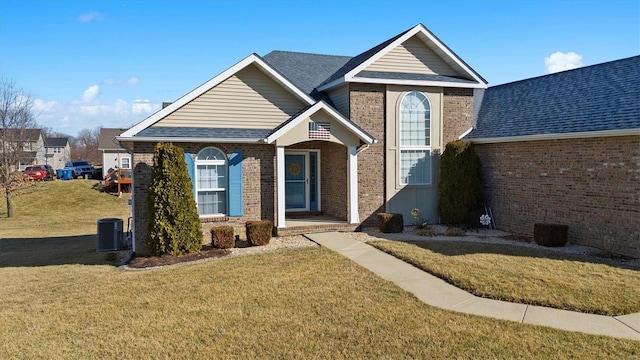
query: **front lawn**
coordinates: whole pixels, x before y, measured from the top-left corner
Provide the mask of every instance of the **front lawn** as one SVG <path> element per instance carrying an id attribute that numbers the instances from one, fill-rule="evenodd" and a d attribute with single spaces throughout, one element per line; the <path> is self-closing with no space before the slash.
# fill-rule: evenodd
<path id="1" fill-rule="evenodd" d="M 75 265 L 36 267 L 0 267 L 0 359 L 56 358 L 61 359 L 169 358 L 173 359 L 212 358 L 298 358 L 395 358 L 445 359 L 460 358 L 598 358 L 627 359 L 640 354 L 639 342 L 569 332 L 445 311 L 425 305 L 408 293 L 327 249 L 314 248 L 232 258 L 151 271 L 121 271 L 111 266 Z"/>
<path id="2" fill-rule="evenodd" d="M 462 241 L 382 241 L 368 242 L 372 245 L 412 264 L 478 296 L 515 302 L 608 315 L 619 315 L 640 312 L 640 271 L 626 269 L 595 262 L 589 258 L 562 254 L 541 249 L 486 243 Z"/>

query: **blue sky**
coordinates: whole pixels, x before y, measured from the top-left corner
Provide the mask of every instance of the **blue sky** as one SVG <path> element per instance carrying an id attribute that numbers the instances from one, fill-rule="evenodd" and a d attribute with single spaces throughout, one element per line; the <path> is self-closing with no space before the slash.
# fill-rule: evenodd
<path id="1" fill-rule="evenodd" d="M 355 55 L 421 22 L 487 80 L 490 86 L 542 75 L 552 71 L 610 61 L 640 54 L 640 0 L 526 1 L 403 1 L 168 1 L 66 1 L 0 0 L 0 74 L 31 94 L 40 125 L 75 136 L 79 130 L 100 127 L 128 127 L 142 120 L 159 108 L 162 101 L 173 101 L 252 53 L 264 55 L 273 49 L 341 55 Z"/>

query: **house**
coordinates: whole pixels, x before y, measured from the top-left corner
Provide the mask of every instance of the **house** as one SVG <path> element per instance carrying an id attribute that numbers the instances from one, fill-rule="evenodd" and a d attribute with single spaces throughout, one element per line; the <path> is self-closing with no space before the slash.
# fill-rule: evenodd
<path id="1" fill-rule="evenodd" d="M 423 25 L 419 24 L 353 57 L 274 51 L 264 56 L 252 54 L 118 136 L 119 143 L 133 154 L 134 179 L 133 202 L 135 244 L 138 252 L 145 252 L 144 243 L 149 216 L 146 205 L 147 187 L 150 181 L 154 147 L 159 142 L 171 142 L 183 148 L 194 187 L 194 194 L 204 231 L 216 224 L 230 224 L 241 234 L 246 220 L 267 219 L 274 221 L 279 234 L 294 229 L 295 218 L 321 213 L 331 217 L 351 230 L 359 226 L 374 226 L 378 211 L 403 212 L 406 221 L 411 222 L 410 210 L 418 206 L 423 215 L 432 222 L 437 222 L 438 166 L 440 153 L 446 143 L 465 134 L 473 125 L 474 93 L 487 87 L 487 82 Z"/>
<path id="2" fill-rule="evenodd" d="M 0 152 L 0 153 L 7 149 L 20 152 L 16 158 L 18 169 L 22 171 L 29 165 L 42 164 L 46 164 L 44 140 L 44 135 L 42 129 L 31 129 L 9 128 L 7 129 L 0 129 L 2 132 L 2 138 L 4 143 Z"/>
<path id="3" fill-rule="evenodd" d="M 123 169 L 131 169 L 131 155 L 126 150 L 122 148 L 116 140 L 117 137 L 128 129 L 110 128 L 100 128 L 98 144 L 98 149 L 102 154 L 102 176 L 103 178 L 108 174 L 109 170 L 118 168 Z"/>
<path id="4" fill-rule="evenodd" d="M 65 167 L 65 163 L 71 160 L 71 153 L 69 139 L 66 137 L 53 137 L 47 139 L 45 146 L 45 164 L 51 165 L 54 170 L 60 169 Z"/>
<path id="5" fill-rule="evenodd" d="M 485 91 L 474 129 L 465 138 L 474 142 L 483 165 L 485 191 L 499 228 L 517 233 L 532 234 L 534 223 L 542 222 L 565 224 L 569 226 L 569 241 L 600 248 L 610 252 L 640 257 L 640 56 L 628 58 L 492 87 Z"/>

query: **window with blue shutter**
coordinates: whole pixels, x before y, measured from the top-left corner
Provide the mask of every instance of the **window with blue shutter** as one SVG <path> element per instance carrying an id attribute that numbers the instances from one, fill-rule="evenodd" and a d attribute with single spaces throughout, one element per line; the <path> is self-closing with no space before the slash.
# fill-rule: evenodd
<path id="1" fill-rule="evenodd" d="M 185 161 L 187 165 L 188 173 L 192 183 L 192 188 L 194 196 L 195 198 L 195 188 L 196 190 L 195 181 L 195 162 L 193 157 L 191 153 L 185 152 L 184 155 Z"/>
<path id="2" fill-rule="evenodd" d="M 230 155 L 229 160 L 229 216 L 243 216 L 243 190 L 242 155 L 242 150 L 239 149 Z"/>

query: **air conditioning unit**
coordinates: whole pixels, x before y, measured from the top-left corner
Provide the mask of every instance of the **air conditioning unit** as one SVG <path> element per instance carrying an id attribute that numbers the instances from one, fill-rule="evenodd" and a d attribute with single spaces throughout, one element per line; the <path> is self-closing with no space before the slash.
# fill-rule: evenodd
<path id="1" fill-rule="evenodd" d="M 104 219 L 99 219 L 97 223 L 97 230 L 98 234 L 97 245 L 97 252 L 108 251 L 116 251 L 124 248 L 123 239 L 123 220 L 118 218 L 106 218 Z"/>

